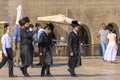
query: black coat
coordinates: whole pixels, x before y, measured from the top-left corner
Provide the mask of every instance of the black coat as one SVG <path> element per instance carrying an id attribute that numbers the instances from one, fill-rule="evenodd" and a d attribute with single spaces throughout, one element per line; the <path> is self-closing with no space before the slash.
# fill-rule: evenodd
<path id="1" fill-rule="evenodd" d="M 40 36 L 39 40 L 38 44 L 39 42 L 39 52 L 43 54 L 42 57 L 42 64 L 45 65 L 52 65 L 53 63 L 52 53 L 51 50 L 52 40 L 49 34 L 48 36 L 44 31 Z"/>
<path id="2" fill-rule="evenodd" d="M 33 40 L 32 39 L 33 33 L 29 31 L 27 31 L 29 30 L 24 28 L 22 29 L 21 30 L 21 35 L 20 33 L 21 41 L 21 46 L 20 47 L 21 51 L 20 55 L 21 57 L 23 67 L 24 66 L 29 66 L 33 64 L 33 47 L 32 42 Z"/>
<path id="3" fill-rule="evenodd" d="M 76 33 L 72 31 L 72 32 L 69 33 L 68 40 L 68 53 L 69 57 L 68 66 L 72 68 L 74 68 L 81 65 L 81 61 L 80 52 L 79 37 L 79 36 L 75 34 Z M 70 56 L 70 53 L 73 53 L 73 56 Z"/>

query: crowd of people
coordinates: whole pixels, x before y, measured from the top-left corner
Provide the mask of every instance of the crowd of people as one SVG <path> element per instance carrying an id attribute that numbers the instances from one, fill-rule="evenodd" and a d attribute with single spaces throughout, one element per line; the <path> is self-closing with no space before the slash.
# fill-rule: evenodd
<path id="1" fill-rule="evenodd" d="M 41 77 L 46 77 L 44 76 L 50 77 L 54 76 L 51 73 L 50 68 L 53 63 L 52 49 L 53 47 L 52 38 L 56 36 L 50 34 L 54 31 L 54 25 L 51 23 L 46 24 L 43 29 L 40 23 L 36 23 L 34 28 L 34 24 L 30 24 L 30 21 L 28 17 L 25 17 L 19 20 L 19 24 L 16 24 L 13 31 L 13 35 L 11 38 L 10 34 L 11 30 L 9 25 L 5 25 L 4 28 L 4 32 L 5 32 L 1 39 L 2 47 L 2 60 L 0 63 L 0 68 L 2 68 L 6 63 L 8 60 L 8 65 L 9 77 L 16 77 L 13 72 L 13 66 L 20 66 L 20 69 L 22 73 L 25 77 L 30 77 L 30 76 L 27 70 L 29 66 L 33 66 L 33 54 L 35 50 L 34 46 L 38 46 L 39 59 L 39 63 L 35 65 L 37 66 L 41 65 L 42 66 L 41 73 Z M 68 38 L 68 57 L 69 55 L 68 64 L 68 71 L 72 77 L 77 77 L 77 75 L 75 72 L 75 68 L 79 66 L 81 66 L 82 62 L 81 61 L 80 42 L 79 35 L 78 33 L 81 26 L 80 25 L 77 20 L 73 20 L 70 25 L 71 26 L 73 30 L 69 33 Z M 100 36 L 100 43 L 102 50 L 103 56 L 103 60 L 112 63 L 114 63 L 116 58 L 117 52 L 116 35 L 114 32 L 113 28 L 111 27 L 108 29 L 106 29 L 106 25 L 104 22 L 102 25 L 102 29 L 100 30 L 99 31 L 97 36 L 96 37 L 97 41 Z"/>
<path id="2" fill-rule="evenodd" d="M 9 67 L 8 72 L 9 70 L 9 77 L 17 77 L 13 72 L 13 67 L 14 65 L 18 66 L 21 65 L 20 68 L 20 69 L 22 73 L 25 77 L 30 77 L 30 76 L 27 70 L 29 66 L 33 66 L 33 60 L 34 46 L 37 45 L 38 45 L 39 61 L 40 62 L 36 65 L 40 65 L 42 66 L 41 73 L 41 77 L 45 77 L 45 76 L 49 77 L 53 77 L 52 76 L 50 69 L 50 68 L 53 63 L 53 59 L 52 52 L 51 50 L 53 45 L 52 42 L 52 36 L 55 36 L 50 34 L 53 32 L 54 26 L 52 23 L 49 23 L 44 26 L 44 28 L 38 23 L 35 24 L 35 28 L 34 25 L 30 24 L 30 19 L 27 17 L 25 17 L 19 20 L 19 24 L 16 25 L 13 31 L 13 35 L 11 38 L 10 33 L 11 32 L 10 29 L 11 28 L 9 25 L 5 25 L 4 28 L 5 32 L 1 39 L 2 47 L 2 60 L 0 63 L 0 68 L 2 68 L 6 63 L 8 60 Z M 75 67 L 81 66 L 81 59 L 79 43 L 79 39 L 78 32 L 80 28 L 80 23 L 79 25 L 78 21 L 75 20 L 71 22 L 71 25 L 73 29 L 73 31 L 69 33 L 68 38 L 68 56 L 69 54 L 68 67 L 69 67 L 68 71 L 71 75 L 73 77 L 77 77 L 77 76 L 75 72 Z M 21 63 L 20 65 L 20 61 L 21 59 Z"/>

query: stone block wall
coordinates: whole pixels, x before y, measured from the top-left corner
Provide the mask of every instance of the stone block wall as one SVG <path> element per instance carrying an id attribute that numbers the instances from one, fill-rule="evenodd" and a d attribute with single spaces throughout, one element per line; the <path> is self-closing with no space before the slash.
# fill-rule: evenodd
<path id="1" fill-rule="evenodd" d="M 103 22 L 107 24 L 110 23 L 115 23 L 117 26 L 119 30 L 120 28 L 120 17 L 119 19 L 120 13 L 120 5 L 119 0 L 0 0 L 0 20 L 6 20 L 10 21 L 11 24 L 15 24 L 16 14 L 16 8 L 20 3 L 23 7 L 23 16 L 28 16 L 30 17 L 31 23 L 33 23 L 37 22 L 37 17 L 46 16 L 52 15 L 61 14 L 65 15 L 69 17 L 80 21 L 87 25 L 87 26 L 90 31 L 91 39 L 92 42 L 90 43 L 95 43 L 95 37 L 98 31 L 101 27 L 101 25 Z M 54 29 L 57 31 L 55 31 L 58 37 L 62 37 L 63 36 L 67 38 L 67 35 L 69 31 L 69 26 L 65 25 L 63 25 L 55 24 L 56 28 Z M 59 30 L 58 28 L 59 26 Z"/>

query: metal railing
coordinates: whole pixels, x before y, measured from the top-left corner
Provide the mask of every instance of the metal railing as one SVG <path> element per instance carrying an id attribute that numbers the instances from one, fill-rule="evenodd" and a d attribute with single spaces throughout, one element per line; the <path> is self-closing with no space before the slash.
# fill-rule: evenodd
<path id="1" fill-rule="evenodd" d="M 102 56 L 102 50 L 100 44 L 83 44 L 85 45 L 80 45 L 80 49 L 82 57 L 83 56 Z M 52 48 L 52 52 L 53 56 L 67 56 L 68 54 L 68 46 L 66 45 L 62 45 L 58 44 L 60 45 L 54 45 Z M 117 55 L 120 55 L 120 52 L 119 54 L 120 50 L 120 43 L 118 43 L 118 51 Z"/>
<path id="2" fill-rule="evenodd" d="M 102 55 L 101 50 L 101 48 L 99 44 L 83 44 L 85 45 L 80 45 L 80 49 L 82 57 L 83 56 L 98 56 Z M 58 56 L 67 56 L 68 52 L 68 46 L 66 45 L 56 45 L 55 48 L 56 49 L 58 54 L 57 55 Z M 55 53 L 54 56 L 56 56 L 56 55 Z M 53 53 L 54 53 L 54 52 L 53 51 Z"/>
<path id="3" fill-rule="evenodd" d="M 102 56 L 102 50 L 100 44 L 83 44 L 85 45 L 80 45 L 80 49 L 82 57 L 83 56 Z M 55 56 L 67 56 L 68 54 L 68 46 L 66 45 L 57 45 L 53 47 L 57 50 L 58 54 L 56 55 L 54 51 L 53 54 Z M 120 50 L 120 43 L 118 43 L 118 51 L 117 55 L 120 55 L 120 52 L 119 54 Z"/>

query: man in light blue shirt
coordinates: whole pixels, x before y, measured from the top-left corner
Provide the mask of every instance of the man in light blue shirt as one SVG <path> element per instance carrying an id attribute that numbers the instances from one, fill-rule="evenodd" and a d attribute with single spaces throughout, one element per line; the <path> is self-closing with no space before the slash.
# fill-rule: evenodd
<path id="1" fill-rule="evenodd" d="M 0 69 L 5 65 L 8 60 L 9 68 L 9 77 L 16 77 L 13 73 L 13 57 L 12 44 L 12 39 L 9 33 L 10 33 L 10 29 L 9 25 L 5 25 L 4 27 L 5 29 L 5 33 L 2 37 L 1 39 L 2 47 L 2 58 L 3 58 L 1 63 L 0 64 Z"/>
<path id="2" fill-rule="evenodd" d="M 16 24 L 13 32 L 13 49 L 15 57 L 14 58 L 14 62 L 15 66 L 19 66 L 20 64 L 20 40 L 21 42 L 20 37 L 20 33 L 21 29 L 20 25 L 17 24 L 17 26 Z"/>
<path id="3" fill-rule="evenodd" d="M 35 26 L 34 29 L 34 53 L 38 53 L 38 26 Z"/>
<path id="4" fill-rule="evenodd" d="M 38 41 L 40 37 L 40 36 L 44 31 L 44 30 L 41 25 L 38 25 Z"/>
<path id="5" fill-rule="evenodd" d="M 110 31 L 106 29 L 106 24 L 104 22 L 102 25 L 102 29 L 100 29 L 97 36 L 96 37 L 97 40 L 100 36 L 100 44 L 102 48 L 103 58 L 104 60 L 104 56 L 106 48 L 107 42 L 106 43 L 107 39 L 107 36 L 109 32 Z"/>
<path id="6" fill-rule="evenodd" d="M 36 23 L 35 26 L 38 27 L 38 35 L 37 33 L 38 41 L 39 41 L 40 36 L 44 31 L 44 30 L 40 24 L 38 23 Z M 39 63 L 35 66 L 37 66 L 41 65 L 41 56 L 39 56 Z M 38 44 L 38 51 L 40 47 L 40 44 Z"/>

